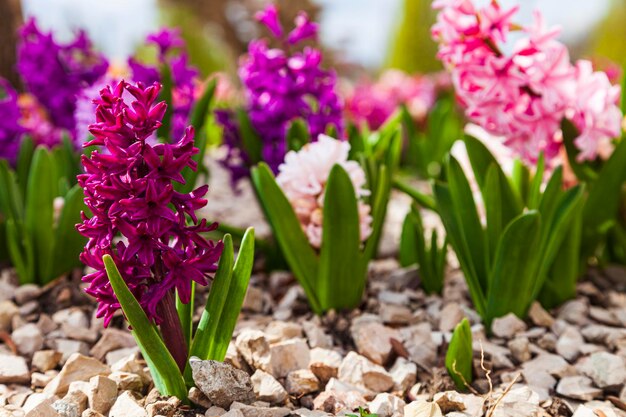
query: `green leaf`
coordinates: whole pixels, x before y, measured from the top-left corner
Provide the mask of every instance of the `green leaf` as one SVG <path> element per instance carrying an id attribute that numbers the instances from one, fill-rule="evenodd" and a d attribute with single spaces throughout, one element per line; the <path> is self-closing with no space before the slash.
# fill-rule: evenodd
<path id="1" fill-rule="evenodd" d="M 323 310 L 333 309 L 354 308 L 360 303 L 366 281 L 366 262 L 361 262 L 359 219 L 356 194 L 351 179 L 343 168 L 336 163 L 331 170 L 326 186 L 324 197 L 322 239 L 319 267 L 319 273 L 316 285 L 316 291 Z"/>
<path id="2" fill-rule="evenodd" d="M 310 134 L 307 126 L 305 122 L 301 118 L 293 119 L 288 128 L 286 137 L 288 148 L 288 150 L 298 151 L 306 144 L 310 142 Z"/>
<path id="3" fill-rule="evenodd" d="M 528 204 L 527 205 L 529 209 L 536 209 L 539 207 L 539 203 L 541 196 L 541 187 L 543 179 L 545 168 L 545 158 L 542 152 L 537 163 L 534 176 L 530 185 L 528 200 Z"/>
<path id="4" fill-rule="evenodd" d="M 372 209 L 372 225 L 371 223 L 372 232 L 365 244 L 363 255 L 365 264 L 376 255 L 381 237 L 389 199 L 391 190 L 391 174 L 385 165 L 381 165 L 378 170 L 378 178 L 377 187 L 372 192 L 374 200 L 369 202 Z"/>
<path id="5" fill-rule="evenodd" d="M 54 239 L 53 228 L 53 201 L 56 195 L 57 181 L 50 152 L 43 147 L 38 147 L 35 151 L 29 177 L 25 202 L 25 210 L 24 223 L 25 229 L 33 243 L 34 255 L 36 262 L 36 274 L 39 279 L 46 280 L 51 276 L 53 263 L 53 243 Z"/>
<path id="6" fill-rule="evenodd" d="M 220 317 L 220 321 L 215 338 L 212 344 L 213 348 L 210 354 L 210 358 L 214 360 L 223 361 L 225 357 L 228 346 L 231 339 L 242 307 L 249 283 L 254 263 L 255 236 L 253 228 L 248 228 L 243 238 L 233 270 L 227 297 L 228 302 L 225 307 Z"/>
<path id="7" fill-rule="evenodd" d="M 103 260 L 111 286 L 129 323 L 132 327 L 132 333 L 146 360 L 153 376 L 156 387 L 162 395 L 175 396 L 183 400 L 187 399 L 187 390 L 185 383 L 176 363 L 167 349 L 154 325 L 147 317 L 142 307 L 128 288 L 120 274 L 112 258 L 108 255 L 104 255 Z"/>
<path id="8" fill-rule="evenodd" d="M 211 358 L 211 353 L 214 348 L 215 336 L 218 330 L 219 321 L 224 309 L 226 302 L 233 271 L 234 255 L 232 240 L 230 235 L 226 234 L 223 239 L 224 248 L 218 264 L 218 268 L 213 280 L 207 301 L 196 332 L 193 338 L 190 350 L 190 357 L 195 356 L 205 360 Z M 185 370 L 185 378 L 188 385 L 193 383 L 190 365 L 188 363 Z"/>
<path id="9" fill-rule="evenodd" d="M 13 218 L 9 218 L 6 223 L 6 230 L 7 244 L 11 261 L 16 269 L 20 280 L 20 284 L 32 283 L 36 283 L 36 276 L 34 254 L 33 245 L 30 237 L 25 231 L 22 223 Z"/>
<path id="10" fill-rule="evenodd" d="M 207 84 L 201 97 L 195 103 L 190 116 L 190 124 L 193 126 L 196 133 L 203 129 L 207 119 L 209 112 L 216 88 L 217 79 L 211 79 Z"/>
<path id="11" fill-rule="evenodd" d="M 465 246 L 469 248 L 470 258 L 478 280 L 484 294 L 487 290 L 488 286 L 488 255 L 484 232 L 478 214 L 471 189 L 468 181 L 458 161 L 454 158 L 450 157 L 446 165 L 446 177 L 448 181 L 450 194 L 452 201 L 453 207 L 449 208 L 452 215 L 456 217 L 456 220 L 461 227 L 462 233 L 460 236 L 465 242 Z M 439 210 L 442 209 L 438 203 Z"/>
<path id="12" fill-rule="evenodd" d="M 185 304 L 180 297 L 177 290 L 175 299 L 176 305 L 176 309 L 186 343 L 186 346 L 191 346 L 193 329 L 193 319 L 195 303 L 195 298 L 196 282 L 191 282 L 191 292 L 190 301 Z"/>
<path id="13" fill-rule="evenodd" d="M 405 217 L 402 225 L 400 241 L 399 256 L 400 265 L 403 267 L 407 267 L 418 263 L 418 254 L 419 236 L 416 232 L 416 227 L 414 224 L 414 220 L 410 211 Z"/>
<path id="14" fill-rule="evenodd" d="M 21 195 L 26 195 L 27 180 L 31 165 L 35 148 L 33 140 L 28 136 L 22 140 L 19 151 L 18 156 L 16 167 L 17 177 L 19 180 Z"/>
<path id="15" fill-rule="evenodd" d="M 63 208 L 59 217 L 58 223 L 54 233 L 53 265 L 49 279 L 53 279 L 64 273 L 70 272 L 74 268 L 81 265 L 79 255 L 86 242 L 86 238 L 81 235 L 76 229 L 76 224 L 80 223 L 81 219 L 81 211 L 86 210 L 83 200 L 83 189 L 78 185 L 76 185 L 65 195 Z"/>
<path id="16" fill-rule="evenodd" d="M 472 334 L 468 319 L 464 318 L 456 327 L 453 333 L 445 358 L 445 365 L 449 375 L 453 380 L 458 390 L 466 390 L 472 381 L 472 363 L 473 358 L 472 341 Z"/>
<path id="17" fill-rule="evenodd" d="M 626 181 L 626 140 L 622 139 L 611 156 L 604 164 L 598 175 L 597 181 L 592 184 L 583 211 L 583 255 L 585 259 L 594 253 L 598 245 L 605 236 L 608 224 L 616 219 L 624 185 Z"/>
<path id="18" fill-rule="evenodd" d="M 251 178 L 259 201 L 272 228 L 275 237 L 278 242 L 287 262 L 306 293 L 312 309 L 316 314 L 322 314 L 322 309 L 316 291 L 316 285 L 319 267 L 317 255 L 311 246 L 289 202 L 276 182 L 270 169 L 264 162 L 251 170 Z"/>
<path id="19" fill-rule="evenodd" d="M 242 109 L 238 109 L 236 113 L 242 142 L 242 147 L 249 159 L 251 165 L 257 164 L 263 160 L 262 153 L 262 142 L 253 127 L 246 111 Z"/>
<path id="20" fill-rule="evenodd" d="M 451 244 L 456 254 L 466 279 L 473 303 L 479 315 L 484 316 L 486 312 L 486 290 L 483 289 L 474 262 L 473 255 L 470 248 L 470 244 L 475 244 L 468 239 L 468 236 L 462 222 L 456 213 L 456 206 L 449 188 L 446 184 L 439 182 L 434 182 L 433 189 L 437 204 L 437 209 L 447 234 L 447 238 Z M 483 262 L 482 256 L 478 262 Z"/>
<path id="21" fill-rule="evenodd" d="M 519 317 L 524 318 L 530 304 L 537 275 L 537 267 L 539 255 L 539 243 L 541 228 L 541 215 L 536 211 L 530 211 L 517 217 L 505 228 L 496 252 L 492 268 L 490 285 L 487 303 L 487 313 L 484 318 L 487 329 L 490 329 L 492 320 L 512 312 Z"/>

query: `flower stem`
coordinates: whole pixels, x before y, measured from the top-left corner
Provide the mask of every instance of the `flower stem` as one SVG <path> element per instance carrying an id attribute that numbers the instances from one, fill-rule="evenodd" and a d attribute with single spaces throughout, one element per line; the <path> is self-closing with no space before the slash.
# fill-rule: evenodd
<path id="1" fill-rule="evenodd" d="M 159 304 L 159 314 L 163 320 L 160 325 L 160 329 L 165 344 L 178 366 L 182 374 L 186 366 L 188 351 L 187 343 L 185 339 L 182 327 L 175 305 L 173 291 L 168 291 Z"/>

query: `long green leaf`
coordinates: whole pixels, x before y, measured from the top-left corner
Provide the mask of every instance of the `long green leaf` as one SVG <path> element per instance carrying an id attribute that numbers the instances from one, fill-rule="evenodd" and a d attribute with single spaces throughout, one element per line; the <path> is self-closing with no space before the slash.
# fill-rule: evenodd
<path id="1" fill-rule="evenodd" d="M 54 254 L 52 260 L 52 273 L 46 278 L 53 279 L 62 274 L 71 271 L 71 269 L 80 265 L 79 255 L 86 242 L 86 238 L 80 235 L 74 226 L 81 221 L 81 212 L 87 209 L 83 201 L 83 192 L 79 185 L 75 185 L 67 194 L 64 199 L 64 204 L 54 234 Z"/>
<path id="2" fill-rule="evenodd" d="M 236 113 L 240 133 L 242 142 L 242 147 L 248 157 L 249 160 L 252 165 L 256 164 L 262 161 L 262 143 L 251 122 L 246 111 L 242 109 L 238 109 Z"/>
<path id="3" fill-rule="evenodd" d="M 437 203 L 437 209 L 446 230 L 447 238 L 451 244 L 456 254 L 468 284 L 471 297 L 475 307 L 480 316 L 484 316 L 486 312 L 486 292 L 483 288 L 478 277 L 469 245 L 471 244 L 467 237 L 464 229 L 455 212 L 455 205 L 449 187 L 441 182 L 435 182 L 433 185 L 433 190 Z"/>
<path id="4" fill-rule="evenodd" d="M 316 291 L 316 286 L 319 267 L 318 257 L 304 233 L 291 205 L 276 182 L 270 169 L 266 164 L 262 163 L 251 170 L 251 177 L 258 198 L 260 202 L 286 260 L 307 295 L 311 307 L 316 314 L 322 314 L 322 309 Z"/>
<path id="5" fill-rule="evenodd" d="M 288 148 L 288 150 L 298 151 L 306 144 L 310 142 L 310 134 L 308 128 L 306 124 L 301 118 L 297 118 L 291 122 L 288 128 L 286 137 Z"/>
<path id="6" fill-rule="evenodd" d="M 324 196 L 322 240 L 318 277 L 316 288 L 321 307 L 325 310 L 332 309 L 355 308 L 361 300 L 366 280 L 366 267 L 367 261 L 361 262 L 359 221 L 359 217 L 355 192 L 351 179 L 346 172 L 340 165 L 336 164 L 331 170 L 327 183 Z"/>
<path id="7" fill-rule="evenodd" d="M 183 400 L 187 399 L 187 390 L 185 383 L 176 363 L 163 342 L 154 325 L 147 317 L 142 307 L 128 288 L 112 258 L 108 255 L 104 255 L 103 259 L 109 280 L 122 309 L 129 323 L 133 329 L 132 333 L 137 343 L 140 347 L 155 379 L 155 385 L 161 394 L 175 396 Z"/>
<path id="8" fill-rule="evenodd" d="M 254 258 L 255 236 L 253 228 L 249 228 L 244 235 L 234 267 L 227 297 L 228 302 L 220 317 L 220 323 L 213 343 L 213 347 L 210 358 L 214 360 L 223 361 L 225 357 L 228 346 L 231 339 L 242 307 L 249 283 L 254 263 Z"/>
<path id="9" fill-rule="evenodd" d="M 473 356 L 472 343 L 472 334 L 468 319 L 463 317 L 463 320 L 456 326 L 446 353 L 445 364 L 448 373 L 453 380 L 458 390 L 466 390 L 472 381 Z"/>
<path id="10" fill-rule="evenodd" d="M 163 64 L 160 69 L 160 79 L 162 86 L 159 99 L 166 102 L 167 107 L 161 125 L 157 131 L 157 137 L 168 142 L 172 142 L 171 131 L 173 108 L 173 92 L 174 84 L 173 75 L 169 65 Z"/>
<path id="11" fill-rule="evenodd" d="M 205 360 L 210 358 L 213 345 L 221 316 L 225 305 L 232 276 L 232 271 L 234 260 L 234 253 L 231 235 L 226 234 L 223 239 L 224 247 L 219 261 L 217 270 L 212 283 L 208 299 L 192 342 L 190 350 L 190 357 L 195 356 Z M 188 363 L 185 370 L 185 378 L 188 385 L 193 384 L 190 365 Z"/>
<path id="12" fill-rule="evenodd" d="M 57 181 L 50 152 L 43 147 L 38 147 L 35 151 L 28 181 L 27 192 L 25 200 L 25 213 L 24 222 L 25 228 L 33 243 L 34 253 L 36 261 L 36 274 L 39 280 L 45 280 L 51 275 L 54 237 L 53 230 L 53 201 L 56 195 Z"/>
<path id="13" fill-rule="evenodd" d="M 6 232 L 7 244 L 10 258 L 19 276 L 20 284 L 32 283 L 36 283 L 36 276 L 33 245 L 31 238 L 25 231 L 21 221 L 11 218 L 6 221 Z"/>
<path id="14" fill-rule="evenodd" d="M 492 270 L 491 284 L 489 290 L 485 323 L 489 330 L 492 320 L 512 312 L 519 317 L 524 317 L 532 299 L 534 286 L 537 276 L 537 264 L 540 253 L 539 248 L 541 217 L 537 211 L 530 211 L 519 216 L 508 225 L 503 233 L 495 255 Z"/>

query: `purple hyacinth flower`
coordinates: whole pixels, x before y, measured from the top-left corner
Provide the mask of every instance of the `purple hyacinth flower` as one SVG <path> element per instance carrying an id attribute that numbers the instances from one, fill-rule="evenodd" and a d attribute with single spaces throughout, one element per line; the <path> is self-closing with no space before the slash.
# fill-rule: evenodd
<path id="1" fill-rule="evenodd" d="M 283 34 L 283 29 L 279 19 L 277 7 L 273 4 L 269 4 L 264 10 L 260 11 L 255 14 L 255 19 L 259 22 L 265 25 L 276 38 L 280 38 Z"/>
<path id="2" fill-rule="evenodd" d="M 22 136 L 26 130 L 19 124 L 20 114 L 20 110 L 18 106 L 18 95 L 7 80 L 0 78 L 0 113 L 2 116 L 0 119 L 0 158 L 8 160 L 12 166 L 16 161 Z"/>

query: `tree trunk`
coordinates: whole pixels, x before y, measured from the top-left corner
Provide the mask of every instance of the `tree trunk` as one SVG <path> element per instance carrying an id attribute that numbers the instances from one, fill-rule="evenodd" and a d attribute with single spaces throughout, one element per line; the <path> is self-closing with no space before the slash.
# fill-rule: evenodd
<path id="1" fill-rule="evenodd" d="M 19 0 L 0 0 L 0 39 L 3 39 L 0 43 L 0 76 L 10 81 L 14 86 L 19 87 L 20 83 L 19 77 L 15 68 L 16 62 L 16 48 L 18 36 L 18 31 L 22 21 L 20 2 Z"/>

